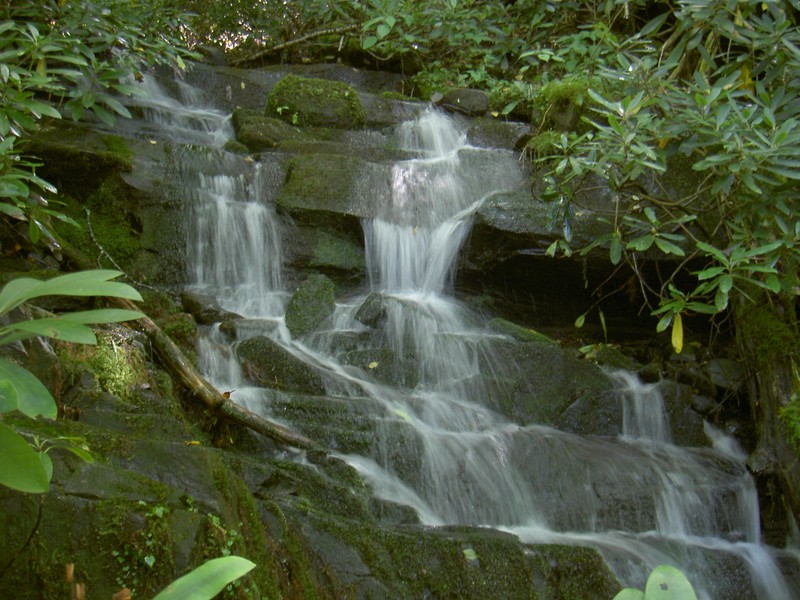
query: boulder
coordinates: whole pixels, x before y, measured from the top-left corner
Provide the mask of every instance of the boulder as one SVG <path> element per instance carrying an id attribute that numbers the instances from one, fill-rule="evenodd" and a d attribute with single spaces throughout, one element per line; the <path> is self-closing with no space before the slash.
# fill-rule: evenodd
<path id="1" fill-rule="evenodd" d="M 487 93 L 481 90 L 465 88 L 455 88 L 449 90 L 443 94 L 432 98 L 435 104 L 451 111 L 463 113 L 470 116 L 482 116 L 489 110 L 489 98 Z"/>
<path id="2" fill-rule="evenodd" d="M 236 352 L 246 376 L 258 385 L 278 389 L 310 394 L 324 394 L 324 387 L 320 375 L 309 365 L 293 355 L 273 340 L 264 336 L 255 336 L 240 343 L 237 347 Z"/>
<path id="3" fill-rule="evenodd" d="M 327 276 L 316 274 L 311 276 L 302 283 L 289 301 L 285 317 L 286 325 L 293 337 L 298 337 L 313 331 L 331 315 L 335 308 L 335 285 Z"/>
<path id="4" fill-rule="evenodd" d="M 232 121 L 237 140 L 246 146 L 249 151 L 255 153 L 275 148 L 287 141 L 305 141 L 310 138 L 300 130 L 282 120 L 264 115 L 253 109 L 238 108 L 232 115 Z"/>
<path id="5" fill-rule="evenodd" d="M 320 126 L 347 129 L 360 129 L 366 124 L 367 116 L 356 92 L 351 86 L 343 82 L 300 77 L 295 75 L 288 75 L 275 85 L 267 100 L 266 115 L 275 116 L 290 123 L 302 126 Z"/>

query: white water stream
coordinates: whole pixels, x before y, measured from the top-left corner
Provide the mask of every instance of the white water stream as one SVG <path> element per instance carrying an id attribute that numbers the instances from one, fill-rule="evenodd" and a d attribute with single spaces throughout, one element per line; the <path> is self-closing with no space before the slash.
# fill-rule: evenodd
<path id="1" fill-rule="evenodd" d="M 515 534 L 523 542 L 586 545 L 600 549 L 623 584 L 642 588 L 649 569 L 667 562 L 685 571 L 703 598 L 750 598 L 788 600 L 797 597 L 782 575 L 777 560 L 798 560 L 791 553 L 762 545 L 756 491 L 735 442 L 708 427 L 712 448 L 687 449 L 674 446 L 659 391 L 626 373 L 616 374 L 625 429 L 615 438 L 583 437 L 542 426 L 516 424 L 492 410 L 483 376 L 486 370 L 509 368 L 492 348 L 499 336 L 448 293 L 459 251 L 469 233 L 473 213 L 492 192 L 517 187 L 523 176 L 512 153 L 493 150 L 493 162 L 471 160 L 489 151 L 470 147 L 457 123 L 440 112 L 427 111 L 416 121 L 405 124 L 395 133 L 397 146 L 417 152 L 418 158 L 386 166 L 393 192 L 371 219 L 363 222 L 369 289 L 379 293 L 385 314 L 380 340 L 397 357 L 415 358 L 401 386 L 388 386 L 361 370 L 344 365 L 331 353 L 337 334 L 366 330 L 354 317 L 367 295 L 349 299 L 338 306 L 329 331 L 293 342 L 282 322 L 288 293 L 283 289 L 281 233 L 271 204 L 283 174 L 269 162 L 252 164 L 214 149 L 188 149 L 180 158 L 182 183 L 193 204 L 188 250 L 194 287 L 215 296 L 224 308 L 267 324 L 251 333 L 272 336 L 293 353 L 327 372 L 332 391 L 353 397 L 377 423 L 372 455 L 341 454 L 372 486 L 375 496 L 413 508 L 423 525 L 459 524 L 498 528 Z M 236 389 L 236 401 L 271 418 L 269 395 L 245 382 L 228 345 L 212 331 L 199 348 L 206 374 L 220 389 Z M 213 127 L 202 134 L 206 146 L 216 146 L 223 137 Z M 217 115 L 218 128 L 227 127 L 225 115 Z M 184 130 L 187 109 L 177 110 Z M 215 112 L 202 109 L 202 123 Z M 164 100 L 167 115 L 174 108 Z"/>

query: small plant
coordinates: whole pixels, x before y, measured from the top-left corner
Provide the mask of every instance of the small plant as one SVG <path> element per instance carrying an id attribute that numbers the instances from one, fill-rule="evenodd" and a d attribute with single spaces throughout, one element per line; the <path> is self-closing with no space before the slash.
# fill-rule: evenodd
<path id="1" fill-rule="evenodd" d="M 616 595 L 613 600 L 698 600 L 693 587 L 681 571 L 669 565 L 662 565 L 655 568 L 648 578 L 644 592 L 633 588 L 625 588 Z"/>
<path id="2" fill-rule="evenodd" d="M 0 422 L 0 453 L 3 457 L 0 467 L 0 484 L 23 492 L 42 493 L 48 491 L 53 468 L 48 452 L 51 447 L 63 447 L 85 459 L 89 455 L 83 445 L 70 438 L 60 438 L 47 442 L 35 438 L 32 445 L 10 426 Z M 26 278 L 13 279 L 0 292 L 0 319 L 29 300 L 51 295 L 120 297 L 140 301 L 141 297 L 135 289 L 124 283 L 109 281 L 122 274 L 116 271 L 94 270 L 63 275 L 45 281 Z M 141 318 L 141 312 L 117 309 L 97 309 L 63 314 L 57 316 L 13 322 L 0 327 L 0 345 L 6 345 L 37 336 L 84 344 L 97 344 L 96 335 L 86 324 L 118 322 Z M 47 388 L 28 370 L 6 359 L 0 358 L 0 415 L 19 412 L 31 418 L 43 417 L 53 419 L 57 416 L 57 405 Z"/>

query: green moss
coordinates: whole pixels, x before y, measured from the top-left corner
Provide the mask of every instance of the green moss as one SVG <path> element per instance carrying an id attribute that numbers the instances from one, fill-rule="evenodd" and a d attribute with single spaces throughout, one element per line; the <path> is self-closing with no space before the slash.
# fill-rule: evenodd
<path id="1" fill-rule="evenodd" d="M 120 588 L 129 588 L 134 596 L 147 597 L 157 593 L 174 578 L 175 568 L 175 560 L 172 552 L 174 545 L 172 540 L 168 517 L 170 511 L 164 502 L 150 503 L 143 500 L 134 501 L 130 500 L 110 499 L 98 502 L 95 509 L 99 524 L 98 535 L 103 544 L 110 548 L 109 552 L 117 564 L 115 579 Z"/>
<path id="2" fill-rule="evenodd" d="M 84 200 L 67 197 L 64 212 L 81 226 L 77 228 L 65 223 L 59 223 L 56 228 L 58 232 L 66 241 L 84 254 L 97 260 L 99 265 L 104 268 L 117 268 L 117 264 L 125 271 L 141 250 L 140 241 L 124 207 L 126 194 L 122 181 L 112 177 L 103 182 L 97 190 Z"/>
<path id="3" fill-rule="evenodd" d="M 550 82 L 541 88 L 538 95 L 540 102 L 547 104 L 565 101 L 577 106 L 583 105 L 587 95 L 588 91 L 592 84 L 591 79 L 584 77 L 574 76 L 576 77 L 567 77 L 563 79 Z"/>
<path id="4" fill-rule="evenodd" d="M 66 381 L 77 379 L 83 369 L 87 369 L 95 375 L 100 389 L 126 401 L 131 401 L 133 397 L 132 390 L 136 387 L 149 382 L 142 348 L 137 345 L 131 332 L 120 326 L 97 332 L 97 345 L 58 344 L 57 349 L 63 377 Z"/>
<path id="5" fill-rule="evenodd" d="M 293 75 L 288 75 L 276 84 L 268 99 L 265 114 L 282 119 L 293 125 L 308 126 L 328 126 L 342 128 L 362 128 L 366 123 L 366 113 L 355 90 L 348 84 L 329 80 L 305 78 Z"/>
<path id="6" fill-rule="evenodd" d="M 119 136 L 107 135 L 101 138 L 110 152 L 118 157 L 119 164 L 122 165 L 122 170 L 127 171 L 132 170 L 133 160 L 135 156 L 134 152 L 129 147 L 127 140 Z"/>
<path id="7" fill-rule="evenodd" d="M 553 150 L 553 145 L 559 140 L 561 133 L 557 131 L 550 130 L 546 130 L 530 138 L 525 146 L 525 152 L 533 158 L 540 158 L 552 154 Z"/>
<path id="8" fill-rule="evenodd" d="M 224 501 L 224 512 L 220 516 L 208 515 L 208 524 L 200 550 L 203 560 L 231 554 L 247 558 L 256 564 L 256 568 L 229 588 L 224 598 L 282 598 L 281 590 L 279 550 L 266 534 L 254 497 L 243 481 L 220 459 L 213 469 L 214 482 Z"/>

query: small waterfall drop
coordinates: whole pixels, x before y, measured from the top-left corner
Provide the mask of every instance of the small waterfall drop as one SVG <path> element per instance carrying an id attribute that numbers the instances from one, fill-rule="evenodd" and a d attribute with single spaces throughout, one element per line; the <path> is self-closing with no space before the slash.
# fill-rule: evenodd
<path id="1" fill-rule="evenodd" d="M 329 329 L 292 342 L 282 323 L 288 293 L 284 290 L 281 229 L 272 204 L 284 174 L 266 155 L 259 165 L 218 151 L 214 136 L 205 134 L 208 148 L 184 147 L 178 155 L 179 175 L 192 204 L 188 252 L 193 288 L 215 297 L 223 308 L 271 326 L 255 329 L 253 334 L 270 335 L 292 353 L 325 372 L 330 396 L 370 423 L 369 452 L 338 454 L 363 476 L 378 498 L 412 508 L 423 526 L 457 525 L 491 527 L 515 534 L 523 543 L 587 545 L 599 549 L 623 584 L 642 588 L 648 572 L 658 564 L 674 564 L 685 571 L 705 600 L 717 597 L 746 598 L 748 593 L 726 580 L 726 569 L 747 565 L 752 593 L 761 600 L 790 600 L 793 596 L 777 565 L 778 550 L 761 545 L 756 489 L 733 442 L 718 432 L 708 429 L 714 448 L 674 447 L 658 386 L 643 385 L 630 374 L 617 375 L 624 426 L 617 437 L 579 436 L 541 425 L 519 425 L 494 411 L 485 374 L 514 368 L 502 353 L 503 338 L 452 296 L 452 282 L 460 249 L 469 235 L 474 213 L 491 194 L 514 189 L 526 180 L 512 152 L 493 151 L 492 162 L 476 160 L 489 151 L 471 147 L 456 120 L 431 109 L 397 130 L 396 145 L 418 157 L 386 166 L 392 192 L 363 224 L 369 293 L 339 303 Z M 236 400 L 252 410 L 275 419 L 265 392 L 246 383 L 230 345 L 214 326 L 201 342 L 200 355 L 205 374 L 221 389 L 237 388 Z M 346 363 L 344 352 L 333 350 L 343 332 L 370 338 L 356 352 L 386 347 L 399 373 L 392 385 Z M 355 317 L 359 308 L 372 300 L 378 303 L 381 325 L 370 330 Z"/>

